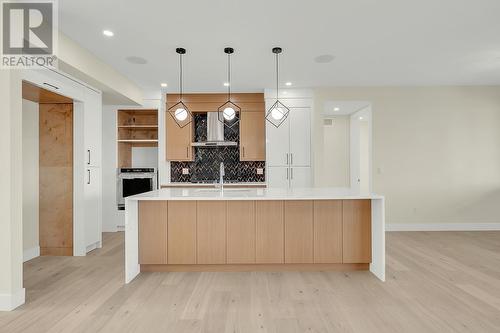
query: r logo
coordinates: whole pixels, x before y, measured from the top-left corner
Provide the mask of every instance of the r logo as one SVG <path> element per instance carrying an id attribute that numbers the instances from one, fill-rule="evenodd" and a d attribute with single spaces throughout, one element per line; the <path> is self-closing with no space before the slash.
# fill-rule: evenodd
<path id="1" fill-rule="evenodd" d="M 3 39 L 3 55 L 49 55 L 53 53 L 53 24 L 54 20 L 53 15 L 53 2 L 21 2 L 2 2 Z"/>

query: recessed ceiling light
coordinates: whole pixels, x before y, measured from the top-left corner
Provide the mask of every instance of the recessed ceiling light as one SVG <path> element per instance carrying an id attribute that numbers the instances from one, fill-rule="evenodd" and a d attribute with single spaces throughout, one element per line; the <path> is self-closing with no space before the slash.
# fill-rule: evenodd
<path id="1" fill-rule="evenodd" d="M 359 120 L 363 120 L 363 117 L 359 117 Z"/>
<path id="2" fill-rule="evenodd" d="M 328 63 L 332 62 L 335 58 L 333 55 L 329 54 L 323 54 L 325 55 L 320 55 L 314 58 L 314 61 L 317 63 Z"/>
<path id="3" fill-rule="evenodd" d="M 108 37 L 110 37 L 114 36 L 114 33 L 112 31 L 108 30 L 103 30 L 102 34 L 103 32 L 103 36 L 104 35 Z"/>
<path id="4" fill-rule="evenodd" d="M 334 109 L 332 110 L 336 111 L 340 111 L 340 108 L 338 107 L 334 107 Z"/>
<path id="5" fill-rule="evenodd" d="M 161 83 L 161 87 L 167 87 L 167 83 Z"/>
<path id="6" fill-rule="evenodd" d="M 147 63 L 148 61 L 145 59 L 141 57 L 135 56 L 129 56 L 125 58 L 127 61 L 133 64 L 143 65 Z"/>
<path id="7" fill-rule="evenodd" d="M 224 82 L 223 84 L 225 87 L 229 86 L 229 83 L 228 82 Z"/>
<path id="8" fill-rule="evenodd" d="M 285 85 L 287 86 L 291 86 L 292 84 L 292 82 L 286 82 Z"/>

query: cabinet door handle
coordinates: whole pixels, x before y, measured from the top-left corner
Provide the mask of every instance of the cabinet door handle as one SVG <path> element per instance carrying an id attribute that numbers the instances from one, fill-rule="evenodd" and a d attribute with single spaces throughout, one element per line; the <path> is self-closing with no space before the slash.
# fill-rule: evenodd
<path id="1" fill-rule="evenodd" d="M 289 155 L 290 154 L 286 153 L 286 165 L 290 164 L 289 163 Z"/>
<path id="2" fill-rule="evenodd" d="M 289 169 L 291 170 L 291 178 L 293 181 L 293 168 Z"/>
<path id="3" fill-rule="evenodd" d="M 245 148 L 246 147 L 242 146 L 242 156 L 245 157 Z"/>
<path id="4" fill-rule="evenodd" d="M 190 157 L 189 156 L 189 147 L 186 147 L 186 158 Z"/>
<path id="5" fill-rule="evenodd" d="M 286 169 L 287 173 L 286 171 L 287 175 L 286 178 L 288 181 L 289 177 L 289 168 Z"/>
<path id="6" fill-rule="evenodd" d="M 293 165 L 293 153 L 290 153 L 290 164 Z"/>
<path id="7" fill-rule="evenodd" d="M 88 156 L 88 160 L 87 164 L 90 165 L 91 163 L 91 150 L 89 149 L 87 150 Z"/>
<path id="8" fill-rule="evenodd" d="M 88 177 L 87 184 L 91 184 L 91 173 L 90 169 L 87 169 Z"/>

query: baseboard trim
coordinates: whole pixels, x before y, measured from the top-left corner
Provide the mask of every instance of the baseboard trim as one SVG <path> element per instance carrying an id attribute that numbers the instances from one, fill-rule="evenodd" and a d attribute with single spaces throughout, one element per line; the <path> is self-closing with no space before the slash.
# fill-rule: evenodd
<path id="1" fill-rule="evenodd" d="M 21 288 L 17 292 L 9 294 L 0 294 L 0 311 L 11 311 L 23 304 L 25 303 L 25 288 Z"/>
<path id="2" fill-rule="evenodd" d="M 369 263 L 351 264 L 323 264 L 317 263 L 319 264 L 140 264 L 140 272 L 248 272 L 269 271 L 273 272 L 290 271 L 346 271 L 369 270 Z"/>
<path id="3" fill-rule="evenodd" d="M 426 223 L 416 224 L 410 223 L 412 224 L 386 224 L 386 231 L 449 231 L 500 231 L 500 223 L 440 223 L 436 224 L 432 223 L 424 224 Z"/>
<path id="4" fill-rule="evenodd" d="M 27 249 L 26 248 L 23 252 L 23 262 L 25 262 L 40 256 L 40 247 L 38 246 Z"/>

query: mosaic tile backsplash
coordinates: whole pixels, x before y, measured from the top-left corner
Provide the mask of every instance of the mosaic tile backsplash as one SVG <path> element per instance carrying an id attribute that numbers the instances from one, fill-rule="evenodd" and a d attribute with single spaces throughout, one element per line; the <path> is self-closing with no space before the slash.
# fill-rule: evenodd
<path id="1" fill-rule="evenodd" d="M 225 167 L 225 173 L 224 180 L 228 182 L 264 182 L 265 180 L 265 161 L 240 161 L 239 150 L 239 146 L 231 147 L 205 148 L 195 147 L 195 158 L 193 162 L 171 162 L 171 182 L 198 182 L 211 183 L 219 180 L 219 166 L 222 161 Z M 203 113 L 194 114 L 195 141 L 206 141 L 207 125 L 207 116 Z M 224 127 L 224 138 L 228 141 L 235 141 L 239 143 L 239 123 L 230 128 Z M 189 169 L 189 175 L 182 175 L 182 168 Z M 257 168 L 262 168 L 264 172 L 261 176 L 257 174 Z"/>

